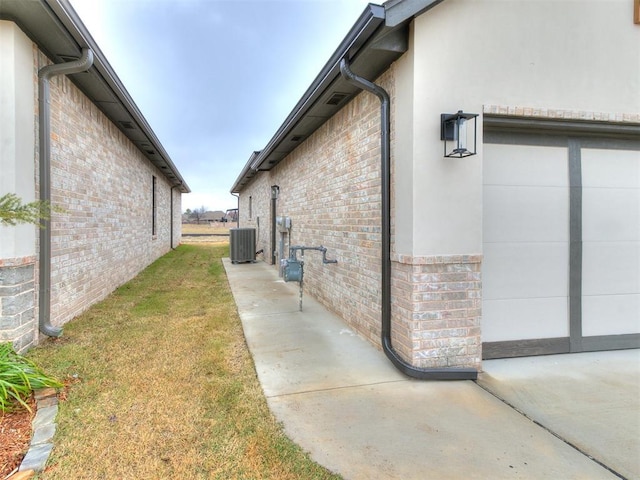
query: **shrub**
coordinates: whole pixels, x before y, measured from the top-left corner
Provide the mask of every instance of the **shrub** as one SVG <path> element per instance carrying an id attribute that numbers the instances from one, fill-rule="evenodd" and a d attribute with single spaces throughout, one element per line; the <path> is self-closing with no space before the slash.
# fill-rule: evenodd
<path id="1" fill-rule="evenodd" d="M 63 386 L 60 382 L 45 374 L 32 362 L 23 356 L 16 353 L 11 343 L 0 343 L 0 412 L 6 412 L 11 410 L 19 404 L 28 409 L 30 408 L 25 401 L 33 390 L 46 387 L 59 388 Z"/>

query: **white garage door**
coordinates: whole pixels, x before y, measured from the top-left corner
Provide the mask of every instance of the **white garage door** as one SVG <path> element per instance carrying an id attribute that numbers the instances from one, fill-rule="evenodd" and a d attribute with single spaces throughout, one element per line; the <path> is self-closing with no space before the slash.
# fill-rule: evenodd
<path id="1" fill-rule="evenodd" d="M 640 154 L 638 142 L 588 139 L 518 135 L 518 142 L 507 134 L 486 135 L 483 156 L 483 308 L 482 323 L 483 357 L 487 358 L 639 347 L 640 343 Z"/>

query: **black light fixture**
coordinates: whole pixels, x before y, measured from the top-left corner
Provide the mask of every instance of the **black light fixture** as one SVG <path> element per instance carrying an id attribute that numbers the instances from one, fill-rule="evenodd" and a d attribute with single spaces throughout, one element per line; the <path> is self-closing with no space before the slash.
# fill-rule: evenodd
<path id="1" fill-rule="evenodd" d="M 460 109 L 456 114 L 441 114 L 441 138 L 444 142 L 444 157 L 460 158 L 470 156 L 476 154 L 476 119 L 479 114 L 465 113 Z"/>

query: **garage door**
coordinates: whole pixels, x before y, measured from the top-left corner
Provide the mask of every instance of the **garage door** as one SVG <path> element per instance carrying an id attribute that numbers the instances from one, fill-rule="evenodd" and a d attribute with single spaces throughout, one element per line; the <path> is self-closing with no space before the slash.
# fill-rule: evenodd
<path id="1" fill-rule="evenodd" d="M 483 358 L 490 358 L 640 347 L 640 153 L 636 142 L 603 139 L 485 132 L 483 163 L 483 233 L 484 237 L 482 338 L 483 342 Z"/>

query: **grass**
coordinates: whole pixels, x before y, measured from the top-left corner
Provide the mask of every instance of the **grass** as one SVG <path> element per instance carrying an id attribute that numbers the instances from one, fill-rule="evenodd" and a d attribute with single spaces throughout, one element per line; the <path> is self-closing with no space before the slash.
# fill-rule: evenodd
<path id="1" fill-rule="evenodd" d="M 30 352 L 29 357 L 49 373 L 70 384 L 65 401 L 61 402 L 53 453 L 46 471 L 38 478 L 51 479 L 164 479 L 168 478 L 211 479 L 333 479 L 339 478 L 313 462 L 300 448 L 289 440 L 270 412 L 256 376 L 221 261 L 228 253 L 228 245 L 199 244 L 181 246 L 157 261 L 133 280 L 66 326 L 62 339 L 49 341 Z"/>

